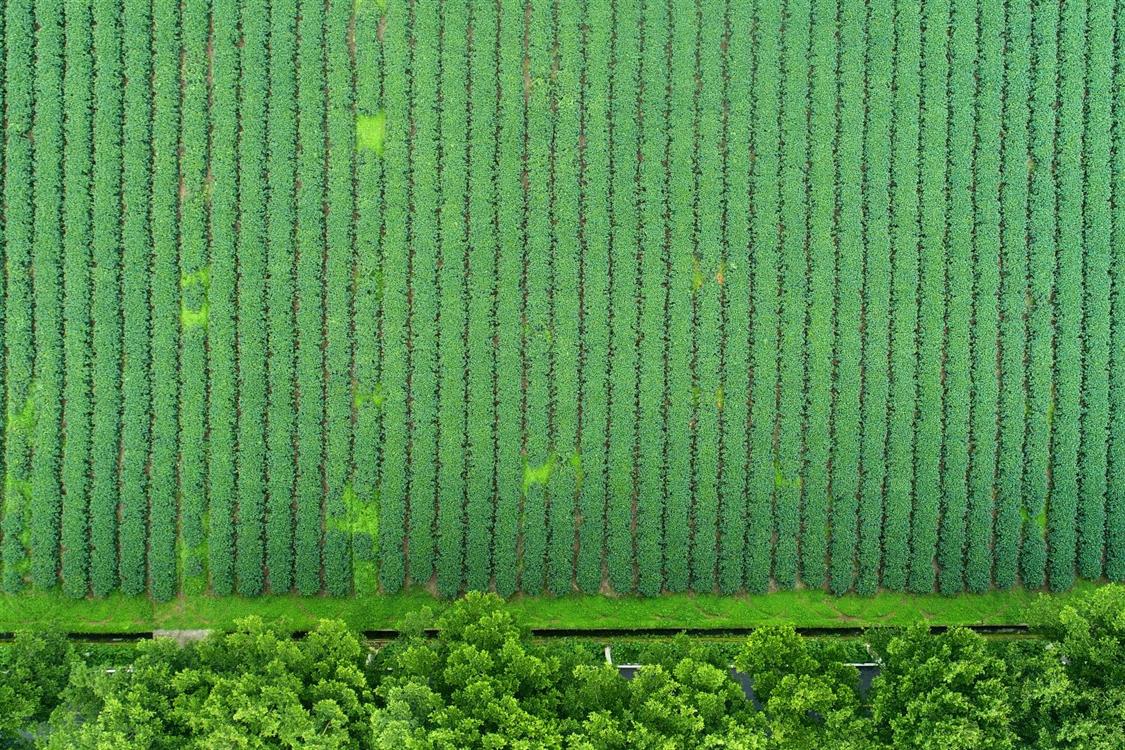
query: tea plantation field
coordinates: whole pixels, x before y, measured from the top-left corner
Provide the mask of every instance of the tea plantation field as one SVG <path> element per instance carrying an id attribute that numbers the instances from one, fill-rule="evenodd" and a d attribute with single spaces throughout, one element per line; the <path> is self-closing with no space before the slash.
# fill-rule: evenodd
<path id="1" fill-rule="evenodd" d="M 1073 587 L 1077 579 L 1125 581 L 1125 4 L 1108 0 L 443 0 L 5 0 L 0 11 L 3 75 L 0 379 L 5 421 L 0 446 L 0 582 L 4 591 L 58 590 L 70 596 L 286 593 L 368 595 L 422 585 L 444 596 L 487 587 L 503 593 L 758 593 L 779 589 L 920 593 Z"/>

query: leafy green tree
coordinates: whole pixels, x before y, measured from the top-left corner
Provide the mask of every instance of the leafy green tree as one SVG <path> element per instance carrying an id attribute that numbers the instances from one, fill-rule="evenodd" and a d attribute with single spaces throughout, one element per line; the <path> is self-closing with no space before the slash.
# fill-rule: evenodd
<path id="1" fill-rule="evenodd" d="M 61 633 L 18 632 L 10 646 L 0 651 L 0 746 L 4 739 L 16 736 L 18 732 L 46 720 L 55 706 L 67 682 L 74 657 L 73 649 Z"/>
<path id="2" fill-rule="evenodd" d="M 182 746 L 185 742 L 173 723 L 172 708 L 174 696 L 173 675 L 195 661 L 193 649 L 179 649 L 172 641 L 160 639 L 139 643 L 133 663 L 127 668 L 118 668 L 108 671 L 104 665 L 77 664 L 61 697 L 61 704 L 51 717 L 51 732 L 47 747 L 53 750 L 76 748 L 83 750 L 106 750 L 126 746 L 140 750 L 158 750 Z"/>
<path id="3" fill-rule="evenodd" d="M 215 636 L 183 651 L 164 639 L 143 645 L 132 668 L 107 674 L 103 668 L 77 668 L 66 691 L 64 707 L 53 716 L 50 748 L 104 748 L 123 747 L 159 750 L 166 748 L 275 748 L 360 749 L 372 747 L 368 719 L 372 697 L 363 668 L 366 652 L 357 637 L 340 621 L 324 621 L 301 642 L 266 627 L 259 617 L 238 621 L 235 632 Z"/>
<path id="4" fill-rule="evenodd" d="M 584 643 L 535 644 L 496 594 L 471 593 L 435 619 L 428 609 L 407 616 L 401 638 L 372 656 L 342 622 L 325 622 L 298 641 L 252 617 L 237 623 L 235 630 L 182 649 L 166 639 L 142 642 L 132 651 L 77 659 L 65 638 L 56 634 L 21 634 L 0 656 L 0 747 L 34 744 L 52 750 L 271 748 L 447 750 L 481 748 L 585 750 L 682 749 L 794 750 L 821 747 L 845 750 L 1114 750 L 1125 735 L 1125 673 L 1120 663 L 1125 631 L 1125 589 L 1106 585 L 1063 606 L 1045 604 L 1029 617 L 1042 639 L 996 643 L 961 628 L 933 636 L 923 624 L 904 630 L 874 630 L 864 639 L 883 664 L 869 704 L 860 696 L 850 646 L 806 640 L 790 626 L 761 627 L 735 653 L 735 666 L 750 676 L 762 710 L 756 709 L 729 674 L 730 651 L 681 636 L 639 651 L 642 668 L 628 681 Z M 429 625 L 438 627 L 438 638 L 426 636 Z"/>
<path id="5" fill-rule="evenodd" d="M 926 625 L 920 624 L 889 640 L 881 654 L 883 667 L 873 686 L 872 717 L 883 740 L 896 749 L 941 750 L 1006 750 L 1017 746 L 1011 724 L 1004 663 L 989 652 L 982 637 L 963 628 L 955 628 L 936 636 L 930 634 Z"/>
<path id="6" fill-rule="evenodd" d="M 725 670 L 690 658 L 683 658 L 671 669 L 658 664 L 645 666 L 631 681 L 625 682 L 612 666 L 579 666 L 573 673 L 578 687 L 573 697 L 578 712 L 585 715 L 577 732 L 569 738 L 572 747 L 611 750 L 631 748 L 766 748 L 764 725 Z"/>
<path id="7" fill-rule="evenodd" d="M 781 748 L 823 745 L 842 748 L 871 747 L 871 723 L 861 715 L 857 672 L 832 648 L 814 652 L 807 639 L 797 634 L 793 626 L 773 626 L 759 629 L 752 634 L 736 658 L 735 665 L 751 677 L 755 695 L 762 704 L 773 746 Z"/>
<path id="8" fill-rule="evenodd" d="M 722 747 L 721 738 L 725 735 L 743 734 L 739 729 L 747 729 L 759 722 L 753 722 L 750 705 L 738 686 L 724 670 L 690 659 L 683 659 L 671 671 L 658 666 L 641 669 L 629 684 L 629 698 L 625 720 L 630 725 L 629 738 L 631 747 L 660 747 L 699 748 L 711 746 Z"/>
<path id="9" fill-rule="evenodd" d="M 1110 585 L 1098 588 L 1073 602 L 1060 606 L 1053 605 L 1049 599 L 1043 598 L 1031 616 L 1035 630 L 1057 644 L 1068 674 L 1080 686 L 1107 689 L 1125 686 L 1125 586 Z"/>
<path id="10" fill-rule="evenodd" d="M 612 666 L 589 664 L 589 654 L 576 647 L 539 647 L 531 644 L 495 595 L 470 593 L 436 621 L 441 636 L 433 640 L 420 637 L 425 618 L 412 618 L 406 628 L 412 633 L 404 643 L 391 645 L 377 661 L 391 671 L 376 690 L 380 706 L 373 712 L 372 725 L 376 746 L 408 748 L 630 748 L 765 748 L 763 726 L 725 668 L 684 656 L 667 664 L 649 664 L 627 683 Z"/>
<path id="11" fill-rule="evenodd" d="M 437 621 L 442 637 L 432 640 L 419 637 L 421 620 L 409 624 L 415 634 L 385 660 L 392 672 L 375 691 L 382 702 L 371 717 L 376 747 L 387 747 L 397 744 L 407 748 L 502 747 L 561 747 L 562 738 L 553 720 L 559 709 L 560 659 L 540 654 L 523 643 L 523 633 L 495 595 L 469 593 Z"/>
<path id="12" fill-rule="evenodd" d="M 366 729 L 367 705 L 371 696 L 363 669 L 364 649 L 356 636 L 340 621 L 322 621 L 303 642 L 297 642 L 266 627 L 259 617 L 240 621 L 235 632 L 204 641 L 198 649 L 199 666 L 179 671 L 172 681 L 177 693 L 173 703 L 175 717 L 203 747 L 290 748 L 357 748 L 369 746 Z"/>
<path id="13" fill-rule="evenodd" d="M 1125 668 L 1121 664 L 1125 641 L 1125 589 L 1117 586 L 1107 586 L 1062 607 L 1048 603 L 1037 608 L 1032 617 L 1036 630 L 1048 640 L 1017 652 L 1013 648 L 1004 656 L 1010 672 L 1008 688 L 1012 698 L 1014 726 L 1025 746 L 1037 748 L 1086 748 L 1106 750 L 1120 745 L 1120 737 L 1125 736 Z"/>

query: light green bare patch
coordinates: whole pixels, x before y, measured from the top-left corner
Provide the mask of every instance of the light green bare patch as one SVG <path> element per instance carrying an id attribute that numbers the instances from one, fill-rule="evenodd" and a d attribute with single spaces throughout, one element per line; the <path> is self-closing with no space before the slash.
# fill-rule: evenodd
<path id="1" fill-rule="evenodd" d="M 30 500 L 32 488 L 30 480 L 18 478 L 9 470 L 5 475 L 4 492 L 7 503 L 19 499 L 26 500 Z"/>
<path id="2" fill-rule="evenodd" d="M 357 386 L 354 395 L 354 405 L 357 410 L 366 405 L 374 406 L 377 409 L 381 409 L 385 401 L 385 395 L 383 387 L 381 383 L 376 383 L 369 389 L 363 389 Z"/>
<path id="3" fill-rule="evenodd" d="M 204 302 L 200 308 L 195 310 L 189 309 L 186 304 L 181 304 L 181 324 L 183 328 L 188 329 L 197 327 L 206 328 L 208 323 L 209 307 L 208 303 Z"/>
<path id="4" fill-rule="evenodd" d="M 369 149 L 379 156 L 383 155 L 386 130 L 386 116 L 384 110 L 379 110 L 373 115 L 358 115 L 356 123 L 356 146 L 357 150 Z"/>
<path id="5" fill-rule="evenodd" d="M 774 482 L 776 488 L 780 489 L 787 488 L 800 488 L 802 485 L 802 478 L 799 476 L 792 478 L 787 478 L 782 471 L 780 462 L 774 461 L 773 465 L 775 472 Z"/>
<path id="6" fill-rule="evenodd" d="M 379 521 L 379 503 L 376 493 L 369 499 L 363 498 L 349 482 L 342 490 L 342 499 L 345 509 L 345 514 L 327 519 L 329 528 L 352 534 L 368 534 L 373 541 L 377 538 Z"/>
<path id="7" fill-rule="evenodd" d="M 377 593 L 378 589 L 377 569 L 377 565 L 374 561 L 364 560 L 354 560 L 353 563 L 355 593 L 362 595 L 371 595 Z"/>
<path id="8" fill-rule="evenodd" d="M 197 286 L 201 287 L 204 289 L 209 289 L 210 281 L 210 274 L 209 267 L 205 266 L 193 272 L 186 273 L 181 276 L 180 284 L 181 288 L 186 289 Z"/>
<path id="9" fill-rule="evenodd" d="M 554 471 L 557 460 L 556 454 L 551 454 L 545 463 L 535 466 L 525 463 L 524 468 L 523 488 L 525 492 L 534 485 L 546 485 L 549 481 L 551 476 Z"/>
<path id="10" fill-rule="evenodd" d="M 21 409 L 15 412 L 9 412 L 6 427 L 6 435 L 23 434 L 30 434 L 34 432 L 36 422 L 35 399 L 36 388 L 33 384 L 31 394 L 26 399 Z"/>
<path id="11" fill-rule="evenodd" d="M 181 300 L 181 311 L 180 315 L 182 328 L 189 329 L 198 327 L 205 328 L 208 324 L 210 273 L 209 267 L 204 266 L 193 272 L 186 273 L 181 276 L 180 285 L 183 292 Z"/>
<path id="12" fill-rule="evenodd" d="M 584 473 L 581 455 L 577 450 L 571 456 L 569 461 L 571 468 L 575 473 L 576 487 L 580 491 L 584 478 Z"/>
<path id="13" fill-rule="evenodd" d="M 554 477 L 573 472 L 577 488 L 580 489 L 584 478 L 584 469 L 581 455 L 577 450 L 568 455 L 552 452 L 544 463 L 537 465 L 530 464 L 525 461 L 524 465 L 523 492 L 536 485 L 547 486 Z"/>
<path id="14" fill-rule="evenodd" d="M 1035 525 L 1040 531 L 1045 533 L 1047 524 L 1046 510 L 1041 511 L 1033 517 L 1025 506 L 1020 508 L 1021 521 L 1024 526 Z"/>
<path id="15" fill-rule="evenodd" d="M 692 278 L 692 293 L 695 294 L 701 289 L 704 283 L 704 276 L 700 259 L 697 257 L 693 257 L 692 262 L 692 267 L 693 271 Z"/>
<path id="16" fill-rule="evenodd" d="M 183 545 L 180 549 L 180 567 L 182 579 L 182 587 L 185 593 L 201 594 L 206 592 L 208 584 L 205 565 L 209 552 L 205 536 L 203 541 L 194 546 Z"/>
<path id="17" fill-rule="evenodd" d="M 716 388 L 715 397 L 715 403 L 717 410 L 721 411 L 723 409 L 724 401 L 724 393 L 723 389 L 721 385 Z"/>
<path id="18" fill-rule="evenodd" d="M 716 282 L 721 286 L 725 283 L 725 279 L 728 268 L 726 261 L 720 261 L 719 268 L 715 275 Z M 733 264 L 729 268 L 733 271 Z"/>
<path id="19" fill-rule="evenodd" d="M 192 546 L 181 544 L 179 548 L 179 565 L 185 591 L 189 589 L 200 591 L 205 591 L 207 582 L 204 573 L 204 562 L 207 558 L 208 550 L 206 541 L 202 541 L 199 545 Z"/>

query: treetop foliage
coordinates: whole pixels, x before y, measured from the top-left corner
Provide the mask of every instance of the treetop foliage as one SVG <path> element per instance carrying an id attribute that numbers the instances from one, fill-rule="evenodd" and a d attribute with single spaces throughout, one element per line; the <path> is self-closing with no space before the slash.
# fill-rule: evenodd
<path id="1" fill-rule="evenodd" d="M 1125 588 L 1107 585 L 1064 607 L 1045 602 L 1029 615 L 1040 638 L 993 642 L 961 627 L 933 635 L 925 625 L 872 631 L 863 640 L 880 671 L 869 690 L 860 690 L 853 647 L 803 638 L 790 625 L 759 628 L 738 646 L 731 665 L 728 650 L 688 637 L 673 638 L 648 651 L 653 656 L 627 680 L 594 649 L 577 642 L 536 643 L 496 595 L 471 593 L 437 617 L 427 609 L 407 615 L 400 638 L 374 651 L 342 622 L 324 621 L 299 640 L 251 616 L 233 629 L 181 649 L 168 639 L 142 642 L 113 661 L 106 654 L 82 655 L 59 633 L 21 633 L 0 652 L 0 746 L 47 748 L 394 748 L 404 750 L 483 748 L 633 749 L 726 748 L 773 750 L 826 747 L 848 750 L 1114 749 L 1125 731 L 1125 627 Z M 750 678 L 754 699 L 748 701 L 731 668 Z"/>

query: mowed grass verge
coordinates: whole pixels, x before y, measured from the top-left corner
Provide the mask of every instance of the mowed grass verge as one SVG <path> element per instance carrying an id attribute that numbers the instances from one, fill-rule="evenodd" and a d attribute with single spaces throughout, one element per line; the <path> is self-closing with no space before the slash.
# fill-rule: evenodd
<path id="1" fill-rule="evenodd" d="M 752 627 L 777 623 L 792 623 L 799 627 L 859 627 L 883 625 L 906 625 L 923 619 L 937 625 L 1014 624 L 1025 622 L 1027 608 L 1042 596 L 1058 601 L 1074 599 L 1095 586 L 1082 582 L 1069 592 L 1046 594 L 1020 589 L 953 596 L 937 594 L 915 595 L 884 591 L 872 596 L 834 596 L 819 590 L 791 590 L 762 595 L 675 594 L 656 598 L 573 595 L 558 597 L 515 597 L 508 604 L 523 624 L 533 628 L 584 629 L 615 628 L 711 628 Z M 79 633 L 144 632 L 156 629 L 227 628 L 240 618 L 254 614 L 296 630 L 308 628 L 321 618 L 340 618 L 357 630 L 396 629 L 407 614 L 428 606 L 436 612 L 450 605 L 422 590 L 414 589 L 393 595 L 375 595 L 350 598 L 273 595 L 253 597 L 182 596 L 168 602 L 154 602 L 146 597 L 115 594 L 103 599 L 74 600 L 54 592 L 0 595 L 0 632 L 31 628 L 60 628 Z"/>

